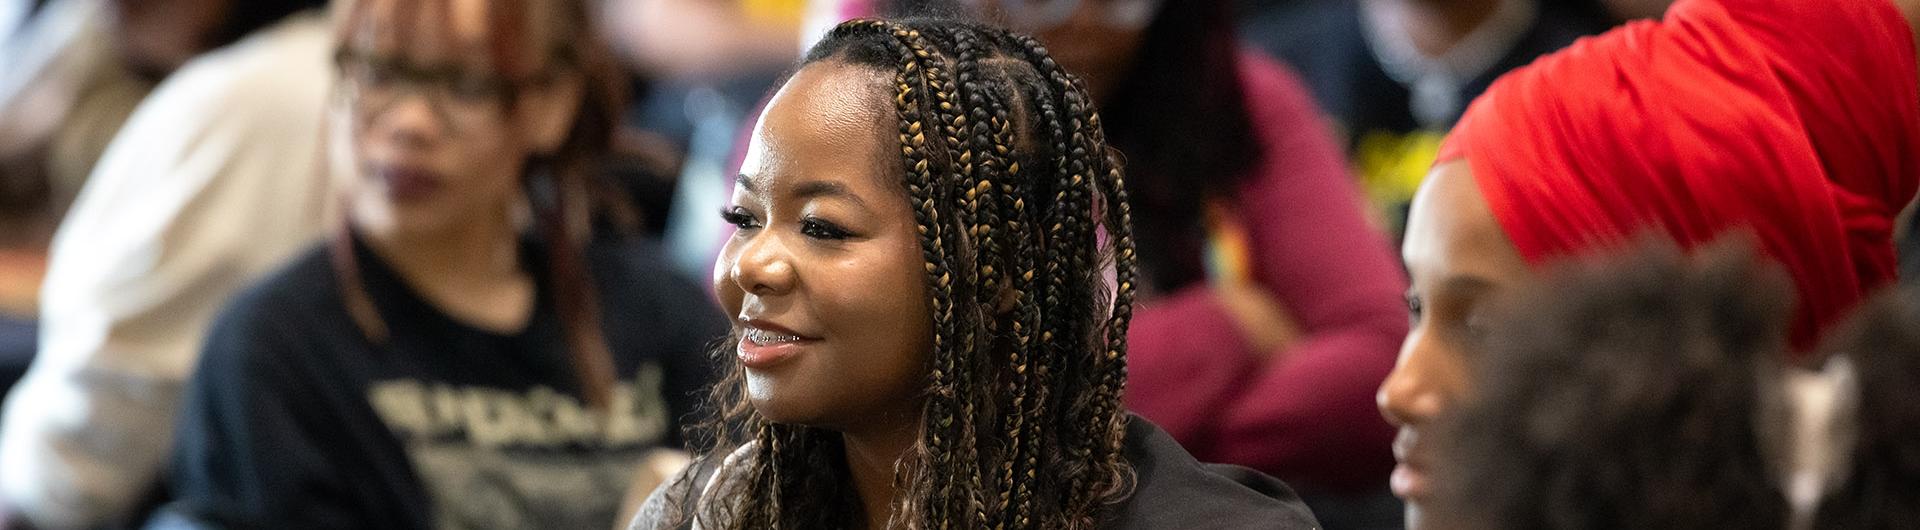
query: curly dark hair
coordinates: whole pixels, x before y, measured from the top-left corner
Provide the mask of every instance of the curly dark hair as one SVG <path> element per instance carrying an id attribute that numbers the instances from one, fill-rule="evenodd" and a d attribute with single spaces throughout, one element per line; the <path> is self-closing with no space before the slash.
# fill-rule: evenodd
<path id="1" fill-rule="evenodd" d="M 1476 392 L 1436 433 L 1440 472 L 1427 518 L 1442 528 L 1591 529 L 1638 528 L 1694 529 L 1725 528 L 1783 528 L 1789 511 L 1765 440 L 1785 435 L 1776 420 L 1778 392 L 1767 392 L 1785 368 L 1787 316 L 1792 293 L 1783 273 L 1756 260 L 1748 246 L 1730 245 L 1686 255 L 1669 243 L 1648 245 L 1610 260 L 1574 264 L 1552 271 L 1540 287 L 1511 298 L 1486 331 L 1471 371 Z"/>
<path id="2" fill-rule="evenodd" d="M 1851 358 L 1857 374 L 1860 394 L 1855 422 L 1858 432 L 1842 485 L 1823 501 L 1815 518 L 1815 528 L 1876 530 L 1920 527 L 1920 461 L 1920 399 L 1915 399 L 1915 382 L 1920 380 L 1920 304 L 1913 298 L 1920 293 L 1909 287 L 1885 293 L 1868 303 L 1847 325 L 1838 330 L 1825 350 Z"/>
<path id="3" fill-rule="evenodd" d="M 886 72 L 894 81 L 902 184 L 914 208 L 923 250 L 934 333 L 918 440 L 895 467 L 896 496 L 888 526 L 907 528 L 1091 528 L 1099 522 L 1104 507 L 1130 495 L 1134 475 L 1121 450 L 1126 420 L 1121 404 L 1136 265 L 1126 189 L 1118 159 L 1106 144 L 1099 117 L 1081 81 L 1063 71 L 1036 40 L 995 28 L 958 21 L 918 19 L 898 22 L 868 19 L 843 23 L 812 49 L 804 63 L 836 61 Z M 744 373 L 732 356 L 720 351 L 715 359 L 732 367 L 713 391 L 713 421 L 691 437 L 702 454 L 693 469 L 711 466 L 737 452 L 744 456 L 714 477 L 709 502 L 695 502 L 699 480 L 690 472 L 666 486 L 667 520 L 698 518 L 708 529 L 858 528 L 865 519 L 851 487 L 840 434 L 823 428 L 770 422 L 756 412 L 744 397 Z M 1110 294 L 1102 272 L 1111 263 L 1114 276 Z"/>

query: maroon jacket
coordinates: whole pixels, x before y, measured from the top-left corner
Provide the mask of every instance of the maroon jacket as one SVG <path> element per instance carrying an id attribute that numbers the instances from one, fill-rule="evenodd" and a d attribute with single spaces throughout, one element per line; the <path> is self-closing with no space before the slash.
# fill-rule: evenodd
<path id="1" fill-rule="evenodd" d="M 1302 338 L 1283 352 L 1253 352 L 1208 285 L 1193 286 L 1146 303 L 1137 312 L 1130 335 L 1128 407 L 1165 428 L 1200 460 L 1245 465 L 1273 475 L 1308 493 L 1351 493 L 1383 486 L 1393 462 L 1389 449 L 1393 432 L 1375 409 L 1373 393 L 1389 371 L 1409 325 L 1401 299 L 1407 283 L 1384 236 L 1365 219 L 1357 190 L 1327 126 L 1304 87 L 1285 66 L 1249 51 L 1239 63 L 1249 111 L 1267 156 L 1251 169 L 1256 172 L 1226 206 L 1247 232 L 1252 280 L 1269 291 L 1301 328 Z"/>

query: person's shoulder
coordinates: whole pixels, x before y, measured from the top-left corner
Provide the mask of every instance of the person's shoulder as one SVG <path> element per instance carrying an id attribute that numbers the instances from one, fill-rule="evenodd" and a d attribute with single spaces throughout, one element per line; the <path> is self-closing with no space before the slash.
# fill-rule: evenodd
<path id="1" fill-rule="evenodd" d="M 320 134 L 326 100 L 334 84 L 325 18 L 316 12 L 294 16 L 235 43 L 192 60 L 161 82 L 133 111 L 104 152 L 89 179 L 89 191 L 94 181 L 113 182 L 104 189 L 150 190 L 159 185 L 184 192 L 202 190 L 216 182 L 235 183 L 235 175 L 254 177 L 270 170 L 290 178 L 278 185 L 318 182 L 301 174 L 307 172 L 318 177 Z M 291 202 L 285 197 L 276 197 L 280 203 Z"/>
<path id="2" fill-rule="evenodd" d="M 1250 102 L 1258 104 L 1259 98 L 1279 96 L 1304 99 L 1309 94 L 1300 74 L 1292 66 L 1264 52 L 1252 47 L 1242 47 L 1238 52 L 1237 64 L 1242 85 Z"/>
<path id="3" fill-rule="evenodd" d="M 237 81 L 296 79 L 316 73 L 326 73 L 331 58 L 332 40 L 324 13 L 308 12 L 291 15 L 284 20 L 256 31 L 233 43 L 195 58 L 184 65 L 163 83 L 167 85 L 208 83 L 224 85 Z"/>
<path id="4" fill-rule="evenodd" d="M 697 505 L 706 483 L 711 479 L 714 463 L 711 459 L 701 459 L 695 461 L 658 486 L 635 512 L 635 517 L 627 526 L 628 530 L 685 530 L 693 527 L 687 512 Z"/>
<path id="5" fill-rule="evenodd" d="M 1299 127 L 1324 127 L 1323 116 L 1312 91 L 1296 70 L 1285 63 L 1255 49 L 1244 48 L 1239 51 L 1237 64 L 1240 81 L 1249 114 L 1259 128 L 1269 131 L 1268 135 L 1290 132 Z"/>
<path id="6" fill-rule="evenodd" d="M 1219 529 L 1311 529 L 1319 527 L 1310 510 L 1285 483 L 1256 471 L 1238 466 L 1200 463 L 1170 436 L 1140 416 L 1129 416 L 1125 453 L 1134 470 L 1136 481 L 1132 495 L 1116 507 L 1110 527 L 1121 530 L 1191 527 L 1194 521 L 1207 521 L 1207 527 Z"/>
<path id="7" fill-rule="evenodd" d="M 252 114 L 276 115 L 305 107 L 319 108 L 331 87 L 332 71 L 330 65 L 331 40 L 324 13 L 302 13 L 260 30 L 237 42 L 193 59 L 162 81 L 141 105 L 145 113 L 165 112 L 169 116 L 179 115 L 194 119 L 176 124 L 175 129 L 185 124 L 222 122 L 217 118 L 243 119 Z M 314 103 L 310 105 L 295 105 L 295 101 Z"/>
<path id="8" fill-rule="evenodd" d="M 236 303 L 244 302 L 278 308 L 285 308 L 289 305 L 309 305 L 315 301 L 338 300 L 336 273 L 329 241 L 322 240 L 296 253 L 284 263 L 251 284 L 235 297 Z"/>
<path id="9" fill-rule="evenodd" d="M 307 339 L 346 316 L 340 311 L 327 311 L 327 307 L 339 307 L 339 296 L 325 250 L 323 244 L 302 254 L 276 271 L 254 281 L 230 297 L 215 316 L 202 343 L 195 381 L 208 380 L 203 385 L 220 386 L 244 382 L 261 383 L 266 380 L 284 381 L 287 374 L 298 372 L 291 366 L 303 363 L 295 351 L 304 351 Z M 248 384 L 247 388 L 258 388 L 258 384 Z"/>
<path id="10" fill-rule="evenodd" d="M 1293 68 L 1254 49 L 1241 49 L 1238 66 L 1245 107 L 1261 152 L 1261 170 L 1267 178 L 1334 178 L 1347 181 L 1344 162 L 1340 154 L 1332 112 L 1323 107 L 1316 94 Z"/>
<path id="11" fill-rule="evenodd" d="M 704 523 L 720 511 L 703 505 L 703 501 L 726 500 L 730 495 L 716 495 L 714 482 L 722 479 L 729 470 L 737 469 L 753 457 L 755 442 L 747 442 L 725 455 L 710 454 L 696 459 L 658 487 L 637 510 L 634 520 L 629 523 L 628 530 L 686 530 L 702 526 L 693 519 L 699 516 Z"/>
<path id="12" fill-rule="evenodd" d="M 215 322 L 216 328 L 238 326 L 257 329 L 272 322 L 326 318 L 327 308 L 339 306 L 340 297 L 337 281 L 327 244 L 321 243 L 302 251 L 278 269 L 259 278 L 242 289 L 227 301 Z"/>

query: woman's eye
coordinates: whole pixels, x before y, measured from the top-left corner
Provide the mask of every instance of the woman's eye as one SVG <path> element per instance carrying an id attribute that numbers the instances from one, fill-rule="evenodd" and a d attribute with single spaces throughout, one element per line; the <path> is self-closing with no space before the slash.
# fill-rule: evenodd
<path id="1" fill-rule="evenodd" d="M 1407 295 L 1404 300 L 1410 317 L 1413 321 L 1417 322 L 1422 315 L 1424 308 L 1423 301 L 1420 297 L 1412 295 Z"/>
<path id="2" fill-rule="evenodd" d="M 816 218 L 809 217 L 801 221 L 801 234 L 818 239 L 835 240 L 845 239 L 851 235 L 847 231 L 829 222 Z"/>
<path id="3" fill-rule="evenodd" d="M 742 209 L 738 207 L 730 209 L 724 210 L 719 213 L 725 222 L 734 226 L 739 229 L 745 230 L 759 227 L 753 216 Z"/>

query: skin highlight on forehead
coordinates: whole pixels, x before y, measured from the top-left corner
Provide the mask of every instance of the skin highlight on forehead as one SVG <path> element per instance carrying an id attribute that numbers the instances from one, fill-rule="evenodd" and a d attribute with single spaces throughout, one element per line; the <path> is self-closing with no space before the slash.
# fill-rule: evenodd
<path id="1" fill-rule="evenodd" d="M 447 0 L 450 13 L 450 27 L 458 42 L 469 43 L 475 43 L 482 42 L 488 34 L 489 28 L 488 20 L 489 16 L 488 0 Z"/>
<path id="2" fill-rule="evenodd" d="M 1507 284 L 1530 273 L 1530 269 L 1507 237 L 1479 192 L 1466 160 L 1456 160 L 1436 166 L 1418 192 L 1411 207 L 1407 232 L 1402 249 L 1403 259 L 1416 281 L 1436 286 L 1468 280 L 1485 285 L 1482 290 Z"/>
<path id="3" fill-rule="evenodd" d="M 885 101 L 890 80 L 875 70 L 838 61 L 825 61 L 804 67 L 769 100 L 768 107 L 783 112 L 768 112 L 756 126 L 755 141 L 750 143 L 742 171 L 745 187 L 751 190 L 768 191 L 765 184 L 804 155 L 793 150 L 802 145 L 847 158 L 845 167 L 882 168 L 883 172 L 876 176 L 892 176 L 898 163 L 886 150 L 874 148 L 875 131 L 891 131 L 897 129 L 894 115 L 877 102 Z M 778 140 L 787 138 L 805 140 L 784 142 Z"/>
<path id="4" fill-rule="evenodd" d="M 500 0 L 355 0 L 352 5 L 341 10 L 345 15 L 337 18 L 338 23 L 344 25 L 339 32 L 342 43 L 353 49 L 399 55 L 426 63 L 454 63 L 469 67 L 493 67 L 500 58 L 493 40 L 503 37 L 495 34 L 506 29 L 499 24 L 504 2 Z M 520 42 L 505 46 L 505 50 L 535 60 L 530 66 L 538 69 L 542 53 L 553 48 L 554 32 L 551 9 L 522 9 L 528 20 L 518 24 L 523 34 L 511 38 Z"/>

